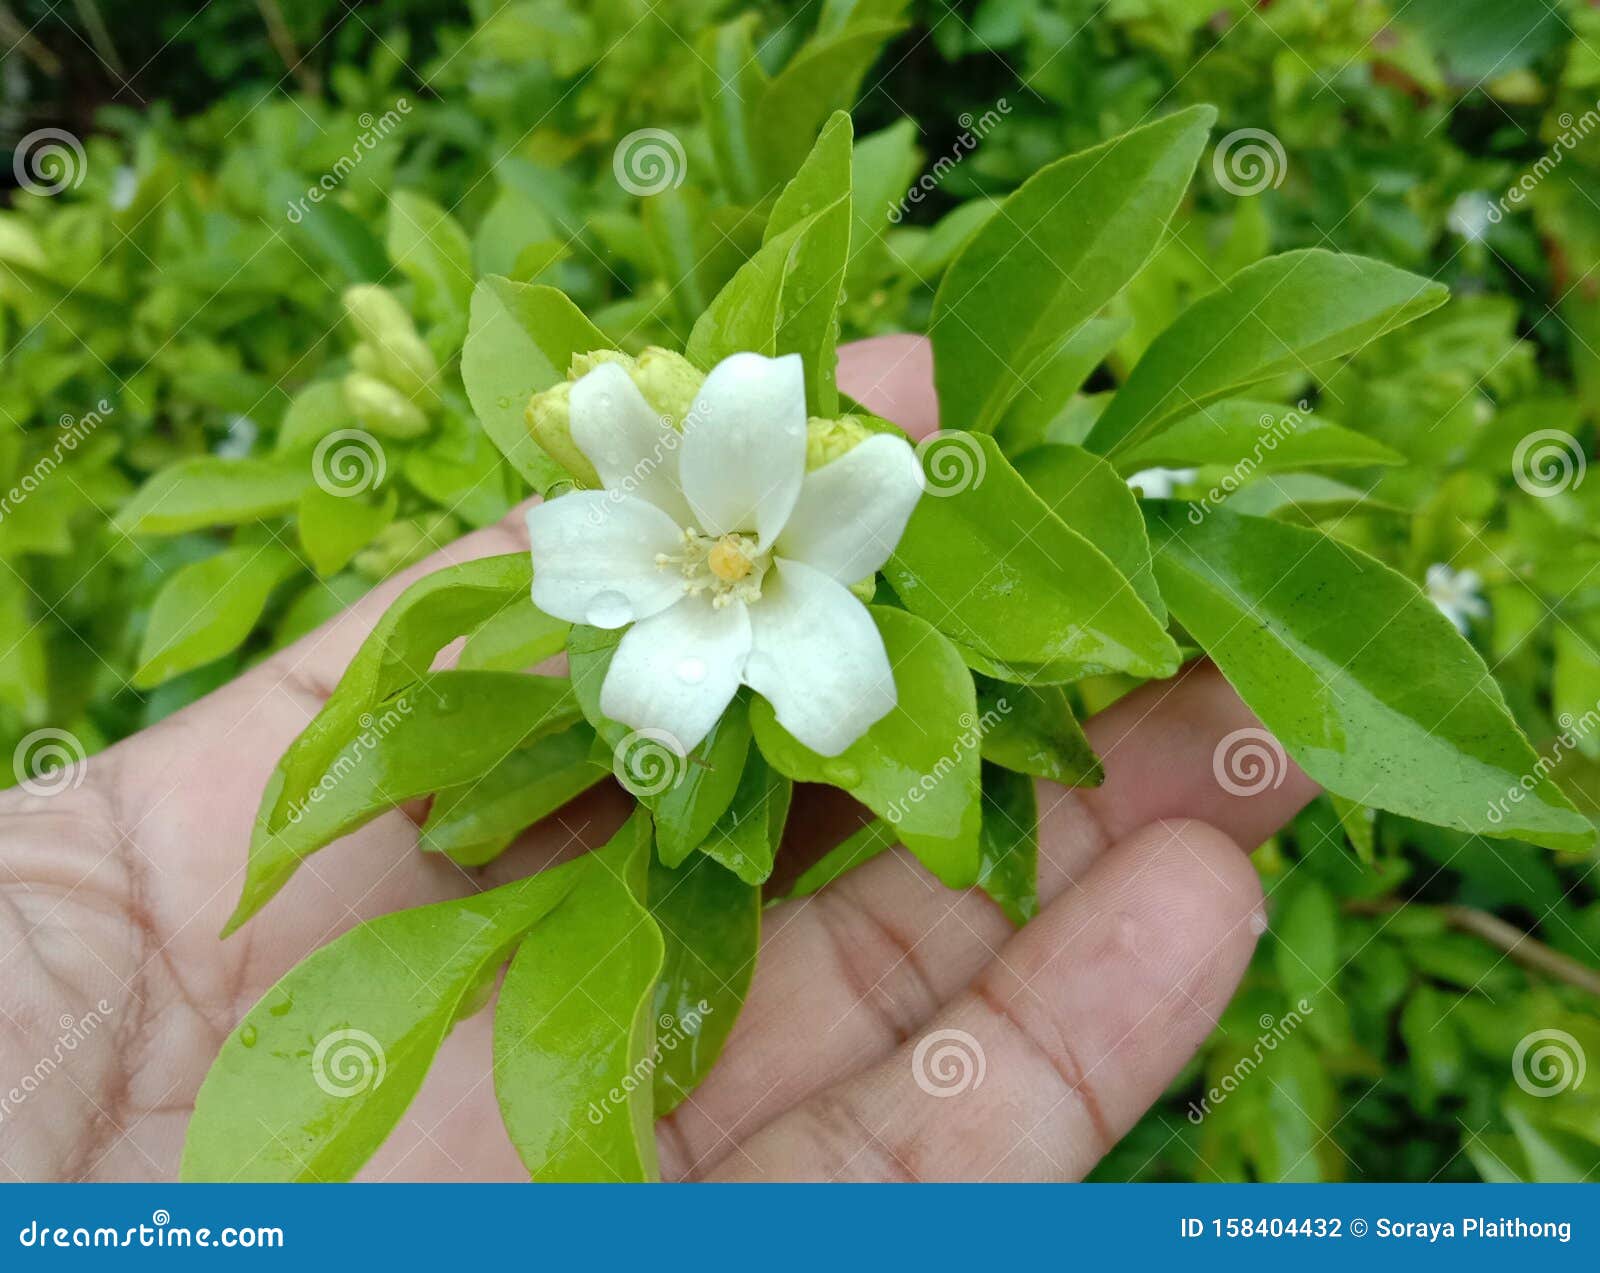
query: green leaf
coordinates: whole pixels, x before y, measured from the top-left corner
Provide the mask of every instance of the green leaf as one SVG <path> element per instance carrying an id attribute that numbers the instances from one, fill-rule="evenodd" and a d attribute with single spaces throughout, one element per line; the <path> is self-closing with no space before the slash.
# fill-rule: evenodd
<path id="1" fill-rule="evenodd" d="M 1037 876 L 1038 816 L 1032 778 L 986 762 L 982 768 L 982 832 L 980 841 L 982 861 L 978 884 L 1002 909 L 1009 920 L 1020 927 L 1038 912 Z"/>
<path id="2" fill-rule="evenodd" d="M 1119 670 L 1143 676 L 1169 676 L 1179 664 L 1177 647 L 1129 581 L 1103 553 L 1054 514 L 1008 462 L 990 436 L 952 433 L 923 450 L 928 485 L 885 572 L 903 603 L 956 642 L 970 665 L 991 675 L 1030 682 L 1071 680 L 1096 672 Z"/>
<path id="3" fill-rule="evenodd" d="M 676 871 L 652 860 L 649 876 L 649 906 L 665 944 L 665 957 L 652 1004 L 658 1027 L 658 1058 L 653 1074 L 655 1116 L 664 1116 L 691 1094 L 713 1067 L 736 1021 L 753 978 L 760 941 L 760 890 L 704 856 L 697 855 Z"/>
<path id="4" fill-rule="evenodd" d="M 274 451 L 279 456 L 312 450 L 323 437 L 340 429 L 354 427 L 357 421 L 346 402 L 340 380 L 330 379 L 312 383 L 301 390 L 291 400 L 279 425 Z"/>
<path id="5" fill-rule="evenodd" d="M 481 779 L 531 739 L 572 725 L 580 715 L 567 680 L 505 672 L 436 671 L 359 717 L 343 739 L 330 739 L 334 754 L 301 803 L 289 806 L 281 826 L 266 832 L 259 820 L 250 847 L 245 885 L 228 931 L 238 926 L 280 890 L 304 858 L 406 800 Z"/>
<path id="6" fill-rule="evenodd" d="M 531 395 L 564 380 L 575 354 L 611 347 L 611 343 L 562 292 L 546 286 L 515 283 L 499 276 L 483 279 L 472 292 L 470 325 L 462 355 L 461 372 L 473 409 L 493 442 L 517 472 L 541 495 L 568 475 L 531 437 L 524 414 Z"/>
<path id="7" fill-rule="evenodd" d="M 1090 377 L 1129 329 L 1130 319 L 1102 317 L 1088 319 L 1046 351 L 994 430 L 997 439 L 1006 455 L 1015 456 L 1046 441 L 1052 428 Z"/>
<path id="8" fill-rule="evenodd" d="M 206 456 L 180 461 L 152 476 L 116 515 L 115 527 L 126 535 L 171 535 L 204 527 L 238 525 L 291 512 L 314 479 L 311 465 L 302 457 L 231 459 Z"/>
<path id="9" fill-rule="evenodd" d="M 392 521 L 398 505 L 398 491 L 392 487 L 376 500 L 358 493 L 342 497 L 314 484 L 303 493 L 298 509 L 297 524 L 300 542 L 318 575 L 325 577 L 338 573 Z"/>
<path id="10" fill-rule="evenodd" d="M 388 271 L 388 262 L 381 244 L 362 219 L 336 201 L 322 197 L 324 192 L 317 187 L 317 201 L 313 202 L 305 190 L 279 182 L 277 202 L 294 206 L 289 219 L 348 282 L 372 282 L 381 279 Z"/>
<path id="11" fill-rule="evenodd" d="M 771 875 L 792 799 L 793 784 L 773 769 L 756 748 L 748 748 L 743 770 L 730 803 L 698 846 L 702 852 L 750 885 L 760 885 Z"/>
<path id="12" fill-rule="evenodd" d="M 1343 829 L 1361 862 L 1368 866 L 1374 865 L 1376 852 L 1376 837 L 1375 833 L 1376 811 L 1369 807 L 1337 795 L 1330 795 L 1329 799 Z"/>
<path id="13" fill-rule="evenodd" d="M 1242 399 L 1225 399 L 1180 419 L 1154 436 L 1117 456 L 1117 469 L 1127 473 L 1158 467 L 1182 468 L 1221 464 L 1236 469 L 1235 478 L 1316 467 L 1393 465 L 1405 463 L 1404 456 L 1372 438 L 1329 421 L 1307 409 Z"/>
<path id="14" fill-rule="evenodd" d="M 755 110 L 755 151 L 763 167 L 763 177 L 768 188 L 786 181 L 799 169 L 824 123 L 835 111 L 848 109 L 855 99 L 857 87 L 885 44 L 903 28 L 897 23 L 876 21 L 854 24 L 833 37 L 812 40 L 769 82 Z"/>
<path id="15" fill-rule="evenodd" d="M 971 678 L 954 646 L 927 623 L 913 615 L 885 607 L 870 608 L 883 637 L 893 671 L 898 705 L 838 757 L 825 758 L 803 746 L 779 725 L 771 705 L 758 697 L 751 706 L 751 725 L 762 754 L 781 773 L 797 781 L 826 783 L 843 789 L 892 824 L 901 841 L 941 880 L 954 889 L 972 886 L 979 870 L 979 752 L 975 734 L 976 704 Z"/>
<path id="16" fill-rule="evenodd" d="M 895 828 L 883 819 L 873 819 L 831 850 L 804 872 L 787 894 L 791 899 L 813 894 L 843 875 L 870 860 L 899 842 Z"/>
<path id="17" fill-rule="evenodd" d="M 1033 449 L 1016 460 L 1017 471 L 1035 492 L 1067 526 L 1094 544 L 1131 583 L 1137 595 L 1162 623 L 1168 615 L 1151 569 L 1148 535 L 1136 496 L 1109 463 L 1077 446 L 1049 445 Z"/>
<path id="18" fill-rule="evenodd" d="M 448 212 L 427 197 L 407 191 L 395 191 L 391 198 L 386 247 L 393 264 L 414 283 L 420 310 L 435 322 L 459 322 L 467 316 L 474 278 L 471 243 L 463 229 Z"/>
<path id="19" fill-rule="evenodd" d="M 458 662 L 459 668 L 514 671 L 530 670 L 564 649 L 572 624 L 550 617 L 533 605 L 530 595 L 516 598 L 487 618 L 473 630 L 462 649 Z"/>
<path id="20" fill-rule="evenodd" d="M 263 996 L 228 1037 L 199 1091 L 188 1126 L 180 1174 L 183 1181 L 349 1181 L 390 1132 L 416 1093 L 439 1046 L 457 1019 L 480 1002 L 479 995 L 521 933 L 562 900 L 575 879 L 571 868 L 561 868 L 484 893 L 392 914 L 361 924 L 302 961 Z"/>
<path id="21" fill-rule="evenodd" d="M 1017 772 L 1072 786 L 1097 786 L 1105 779 L 1102 765 L 1079 724 L 1064 690 L 1056 685 L 1010 685 L 978 675 L 976 683 L 982 733 L 981 752 L 983 759 Z"/>
<path id="22" fill-rule="evenodd" d="M 433 802 L 420 836 L 423 850 L 445 853 L 461 866 L 481 866 L 501 854 L 524 831 L 609 775 L 609 770 L 592 762 L 593 731 L 581 721 L 566 729 L 537 738 L 530 745 L 513 750 L 477 780 L 440 792 Z"/>
<path id="23" fill-rule="evenodd" d="M 652 1064 L 655 1022 L 651 1010 L 664 955 L 664 942 L 645 904 L 650 843 L 649 818 L 639 810 L 607 846 L 576 862 L 578 877 L 564 900 L 529 932 L 513 959 L 502 986 L 494 1021 L 494 1079 L 503 1120 L 516 1150 L 534 1181 L 650 1181 L 658 1175 L 653 1124 L 653 1094 L 646 1067 Z"/>
<path id="24" fill-rule="evenodd" d="M 281 757 L 264 791 L 251 843 L 269 840 L 288 824 L 289 811 L 304 805 L 350 738 L 361 730 L 361 716 L 382 712 L 384 704 L 425 677 L 439 649 L 531 590 L 531 565 L 525 552 L 471 561 L 430 574 L 407 588 L 386 611 L 358 650 L 328 701 Z M 257 909 L 264 897 L 251 906 L 242 902 L 224 931 L 231 932 Z"/>
<path id="25" fill-rule="evenodd" d="M 1239 395 L 1251 385 L 1288 373 L 1306 372 L 1321 363 L 1360 348 L 1443 304 L 1449 293 L 1443 285 L 1374 260 L 1311 249 L 1271 257 L 1238 271 L 1218 288 L 1191 305 L 1151 345 L 1090 432 L 1085 446 L 1100 454 L 1113 455 L 1149 440 L 1166 424 L 1218 399 Z"/>
<path id="26" fill-rule="evenodd" d="M 1594 829 L 1563 795 L 1513 722 L 1502 696 L 1479 655 L 1410 581 L 1377 561 L 1312 530 L 1215 511 L 1194 525 L 1179 504 L 1148 502 L 1158 579 L 1176 617 L 1203 645 L 1247 704 L 1314 780 L 1347 799 L 1457 829 L 1490 836 L 1517 837 L 1556 848 L 1585 849 L 1594 843 Z"/>
<path id="27" fill-rule="evenodd" d="M 139 665 L 132 679 L 139 688 L 148 688 L 210 662 L 236 649 L 254 629 L 274 588 L 299 566 L 295 556 L 279 546 L 234 547 L 182 567 L 167 579 L 155 599 L 140 648 Z"/>
<path id="28" fill-rule="evenodd" d="M 1116 295 L 1151 255 L 1188 185 L 1216 113 L 1212 107 L 1193 107 L 1044 167 L 1009 196 L 952 263 L 935 298 L 929 326 L 942 419 L 950 426 L 987 433 L 1060 342 Z"/>
<path id="29" fill-rule="evenodd" d="M 753 34 L 757 19 L 755 14 L 746 14 L 738 19 L 706 30 L 697 41 L 699 94 L 708 137 L 722 183 L 735 201 L 748 204 L 757 202 L 764 193 L 764 185 L 752 146 L 752 122 L 755 105 L 766 91 L 767 78 L 754 51 Z"/>
<path id="30" fill-rule="evenodd" d="M 857 141 L 853 147 L 851 170 L 853 221 L 847 276 L 852 285 L 869 282 L 882 265 L 885 251 L 881 241 L 898 216 L 901 203 L 918 174 L 920 153 L 916 144 L 917 128 L 912 120 L 904 119 Z"/>

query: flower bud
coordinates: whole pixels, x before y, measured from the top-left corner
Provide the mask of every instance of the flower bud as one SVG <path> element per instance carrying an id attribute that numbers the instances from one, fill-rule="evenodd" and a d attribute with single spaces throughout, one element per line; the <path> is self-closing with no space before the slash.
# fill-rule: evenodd
<path id="1" fill-rule="evenodd" d="M 675 427 L 682 428 L 684 420 L 704 381 L 704 376 L 682 355 L 666 349 L 652 346 L 645 349 L 636 359 L 629 375 L 649 405 L 659 414 L 670 420 Z"/>
<path id="2" fill-rule="evenodd" d="M 343 296 L 345 308 L 363 343 L 371 348 L 379 370 L 369 372 L 384 379 L 408 397 L 427 403 L 434 401 L 438 363 L 428 345 L 421 339 L 409 314 L 391 292 L 377 284 L 358 284 L 347 289 Z"/>
<path id="3" fill-rule="evenodd" d="M 806 470 L 813 471 L 841 457 L 873 434 L 858 417 L 848 414 L 837 419 L 809 418 L 807 424 Z"/>
<path id="4" fill-rule="evenodd" d="M 353 371 L 345 376 L 342 385 L 345 402 L 363 428 L 376 435 L 399 439 L 408 439 L 420 436 L 429 429 L 429 420 L 422 410 L 391 385 L 365 372 Z"/>
<path id="5" fill-rule="evenodd" d="M 597 489 L 601 484 L 596 470 L 572 438 L 570 420 L 570 381 L 562 381 L 550 388 L 533 395 L 525 410 L 525 420 L 534 439 L 544 451 L 567 471 L 578 485 Z"/>

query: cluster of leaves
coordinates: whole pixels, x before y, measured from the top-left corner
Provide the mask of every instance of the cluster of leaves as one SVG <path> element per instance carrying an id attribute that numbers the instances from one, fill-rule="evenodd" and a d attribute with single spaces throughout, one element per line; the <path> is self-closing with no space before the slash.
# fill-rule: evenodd
<path id="1" fill-rule="evenodd" d="M 1513 480 L 1517 444 L 1540 428 L 1591 438 L 1600 395 L 1593 279 L 1600 252 L 1600 155 L 1584 121 L 1600 85 L 1600 11 L 1574 0 L 1552 6 L 1325 0 L 976 0 L 832 0 L 806 6 L 535 0 L 474 6 L 468 22 L 440 25 L 424 3 L 320 42 L 318 5 L 286 6 L 292 37 L 322 57 L 285 97 L 270 40 L 201 39 L 218 81 L 260 75 L 199 116 L 107 108 L 80 183 L 49 199 L 19 191 L 0 221 L 0 307 L 4 320 L 0 495 L 30 473 L 49 477 L 0 519 L 0 683 L 0 745 L 45 722 L 68 727 L 91 749 L 171 711 L 321 620 L 389 571 L 560 476 L 526 436 L 521 405 L 591 347 L 781 348 L 734 321 L 802 299 L 813 389 L 827 390 L 833 295 L 841 335 L 932 329 L 946 422 L 980 436 L 929 450 L 930 483 L 982 462 L 988 481 L 925 505 L 878 595 L 880 625 L 940 633 L 913 700 L 932 721 L 1009 709 L 905 838 L 950 883 L 976 873 L 1015 920 L 1029 913 L 1029 772 L 1087 783 L 1099 773 L 1073 719 L 1205 646 L 1297 757 L 1335 792 L 1259 855 L 1274 920 L 1240 1000 L 1174 1093 L 1102 1168 L 1119 1178 L 1584 1178 L 1600 1156 L 1592 1088 L 1536 1100 L 1511 1081 L 1510 1049 L 1534 1028 L 1562 1028 L 1597 1057 L 1585 992 L 1509 960 L 1487 914 L 1593 966 L 1600 921 L 1583 835 L 1551 782 L 1508 823 L 1481 816 L 1534 765 L 1522 744 L 1489 745 L 1476 788 L 1446 782 L 1430 729 L 1473 680 L 1467 717 L 1504 742 L 1501 697 L 1583 811 L 1600 809 L 1600 731 L 1564 731 L 1600 703 L 1600 626 L 1592 483 L 1534 496 Z M 309 853 L 403 795 L 436 793 L 425 843 L 475 865 L 612 768 L 595 700 L 609 650 L 602 635 L 544 620 L 527 602 L 526 563 L 503 562 L 409 592 L 358 660 L 330 711 L 292 750 L 264 804 L 240 921 Z M 713 1061 L 747 979 L 764 879 L 794 778 L 832 782 L 883 808 L 906 788 L 873 782 L 905 738 L 832 766 L 794 751 L 759 703 L 736 706 L 686 786 L 659 800 L 625 767 L 656 828 L 620 836 L 605 883 L 577 863 L 551 884 L 485 895 L 455 921 L 484 936 L 438 1000 L 393 1027 L 417 1082 L 442 1032 L 520 942 L 549 958 L 569 921 L 632 937 L 646 907 L 660 936 L 596 978 L 634 1027 L 626 1039 L 584 1039 L 585 1019 L 542 1047 L 616 1066 L 649 1051 L 648 1020 L 711 996 L 706 1031 L 656 1069 L 655 1108 L 670 1108 Z M 1112 152 L 1147 180 L 1139 201 L 1078 209 L 1105 239 L 1061 238 L 1049 193 L 1077 152 L 1184 104 L 1218 104 L 1218 132 L 1264 128 L 1284 146 L 1282 182 L 1242 199 L 1220 184 L 1194 115 L 1122 138 Z M 434 360 L 420 432 L 383 436 L 345 397 L 370 336 L 346 312 L 349 287 L 387 286 Z M 992 588 L 998 633 L 952 602 L 1035 516 L 1083 573 L 1062 581 L 1013 544 L 1046 594 L 1024 608 Z M 1321 631 L 1285 650 L 1235 624 L 1246 597 L 1277 631 L 1359 576 L 1362 615 L 1401 614 L 1377 656 Z M 312 978 L 289 1056 L 343 1024 L 335 975 L 379 978 L 384 943 L 427 939 L 433 913 L 393 917 L 352 974 L 329 950 L 291 976 Z M 1378 560 L 1416 581 L 1436 561 L 1478 572 L 1491 604 L 1469 633 L 1495 681 Z M 327 1115 L 336 1141 L 294 1149 L 328 1178 L 352 1172 L 415 1090 L 394 1084 L 387 1114 L 273 1091 Z M 541 1175 L 649 1174 L 638 1101 L 572 1157 L 529 1158 Z M 829 114 L 867 89 L 849 137 L 852 197 L 831 184 L 779 201 Z M 684 150 L 679 182 L 637 199 L 616 180 L 617 143 L 636 128 L 667 129 Z M 386 480 L 349 498 L 316 483 L 318 444 L 352 428 L 376 436 Z M 1205 338 L 1258 288 L 1283 347 L 1264 341 L 1236 366 L 1208 362 Z M 1189 1109 L 1303 999 L 1315 1007 L 1244 1085 L 1195 1123 Z M 1193 468 L 1205 518 L 1130 497 L 1121 479 L 1147 465 Z M 228 1046 L 214 1083 L 269 1058 L 255 1037 L 282 1019 L 270 994 Z M 889 843 L 878 820 L 801 881 L 809 890 Z M 1450 283 L 1456 299 L 1419 319 L 1437 292 L 1384 267 L 1291 249 L 1333 246 Z M 197 1132 L 190 1174 L 224 1174 L 233 1127 Z M 506 1118 L 526 1156 L 556 1116 L 514 1099 Z M 369 757 L 359 721 L 403 701 L 411 711 Z M 520 675 L 564 643 L 574 664 L 571 687 Z M 469 637 L 459 672 L 426 674 L 438 648 Z M 928 154 L 941 156 L 933 199 L 906 201 Z M 1361 694 L 1329 692 L 1333 671 L 1356 655 Z M 502 1012 L 544 1012 L 528 974 Z M 1288 442 L 1263 457 L 1257 439 L 1294 411 Z M 1296 594 L 1253 598 L 1293 560 Z M 1100 628 L 1080 624 L 1089 597 L 1116 597 Z M 790 248 L 798 278 L 764 274 Z M 57 430 L 98 417 L 72 449 Z M 338 798 L 306 800 L 331 771 Z M 837 294 L 827 268 L 847 243 Z M 1527 200 L 1504 194 L 1537 171 Z"/>

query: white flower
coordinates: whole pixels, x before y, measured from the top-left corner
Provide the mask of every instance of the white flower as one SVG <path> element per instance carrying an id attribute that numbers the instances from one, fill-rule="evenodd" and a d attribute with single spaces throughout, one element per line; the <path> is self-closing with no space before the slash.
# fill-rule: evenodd
<path id="1" fill-rule="evenodd" d="M 1444 563 L 1434 563 L 1426 570 L 1426 589 L 1429 600 L 1464 634 L 1468 632 L 1471 618 L 1482 619 L 1488 615 L 1488 607 L 1481 593 L 1482 582 L 1478 574 L 1469 568 L 1457 572 Z"/>
<path id="2" fill-rule="evenodd" d="M 1451 230 L 1468 242 L 1475 242 L 1484 240 L 1493 221 L 1493 203 L 1483 191 L 1471 191 L 1461 194 L 1454 202 L 1447 213 L 1447 222 Z"/>
<path id="3" fill-rule="evenodd" d="M 1148 499 L 1169 499 L 1177 486 L 1193 481 L 1197 475 L 1197 470 L 1192 468 L 1184 469 L 1152 468 L 1137 472 L 1127 479 L 1127 484 Z"/>
<path id="4" fill-rule="evenodd" d="M 687 753 L 708 733 L 743 683 L 770 701 L 779 722 L 806 746 L 826 756 L 840 753 L 894 707 L 897 694 L 882 639 L 867 610 L 847 586 L 875 574 L 897 543 L 923 487 L 921 470 L 911 446 L 895 435 L 872 435 L 836 460 L 806 473 L 807 420 L 801 359 L 740 352 L 709 372 L 678 431 L 651 409 L 622 366 L 603 362 L 571 386 L 571 437 L 596 468 L 604 489 L 577 491 L 541 504 L 528 513 L 536 606 L 555 617 L 609 629 L 633 624 L 616 650 L 599 699 L 604 715 L 638 729 L 665 730 Z"/>

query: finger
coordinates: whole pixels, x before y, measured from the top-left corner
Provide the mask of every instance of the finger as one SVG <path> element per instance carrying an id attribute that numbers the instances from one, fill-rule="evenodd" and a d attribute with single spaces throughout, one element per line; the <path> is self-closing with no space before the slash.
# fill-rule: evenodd
<path id="1" fill-rule="evenodd" d="M 840 389 L 871 411 L 901 426 L 916 439 L 938 430 L 938 407 L 934 387 L 931 345 L 925 337 L 893 333 L 857 342 L 840 348 L 837 377 Z"/>
<path id="2" fill-rule="evenodd" d="M 1011 937 L 1011 927 L 986 895 L 946 890 L 901 848 L 853 871 L 812 897 L 776 907 L 765 917 L 765 935 L 750 997 L 722 1060 L 694 1096 L 660 1124 L 664 1168 L 684 1175 L 725 1152 L 734 1140 L 827 1085 L 880 1059 L 921 1029 L 943 1001 L 967 984 Z M 1241 844 L 1255 847 L 1315 795 L 1315 786 L 1290 763 L 1279 782 L 1246 799 L 1220 789 L 1212 763 L 1219 741 L 1237 730 L 1261 726 L 1210 664 L 1195 664 L 1174 681 L 1146 684 L 1089 721 L 1085 730 L 1107 764 L 1108 781 L 1099 789 L 1074 791 L 1040 782 L 1039 891 L 1044 906 L 1081 880 L 1109 845 L 1142 823 L 1192 810 Z"/>
<path id="3" fill-rule="evenodd" d="M 739 1180 L 1070 1180 L 1080 1178 L 1139 1119 L 1210 1032 L 1245 968 L 1262 929 L 1260 884 L 1247 859 L 1225 834 L 1200 822 L 1168 821 L 1137 830 L 1096 861 L 1082 881 L 1009 941 L 973 984 L 930 1021 L 928 1030 L 865 1072 L 810 1099 L 749 1138 L 710 1173 L 717 1178 Z"/>

